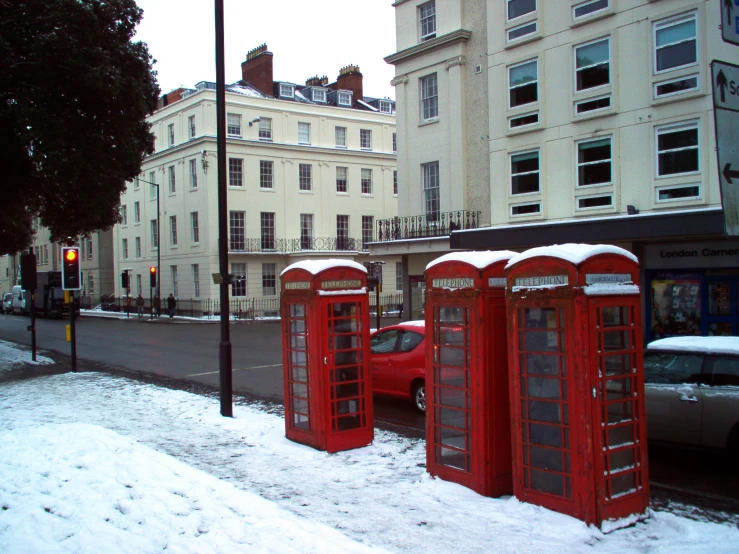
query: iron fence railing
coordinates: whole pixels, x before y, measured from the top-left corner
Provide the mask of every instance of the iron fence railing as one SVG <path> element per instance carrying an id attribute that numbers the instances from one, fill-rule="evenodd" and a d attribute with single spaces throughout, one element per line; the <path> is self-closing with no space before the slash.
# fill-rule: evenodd
<path id="1" fill-rule="evenodd" d="M 305 237 L 292 239 L 252 238 L 233 238 L 229 239 L 229 253 L 275 253 L 286 254 L 304 251 L 363 251 L 367 250 L 362 241 L 347 237 Z"/>
<path id="2" fill-rule="evenodd" d="M 280 297 L 266 298 L 236 298 L 232 297 L 229 301 L 229 314 L 238 319 L 250 319 L 280 317 Z M 125 297 L 116 297 L 112 295 L 103 297 L 91 296 L 79 296 L 80 309 L 87 310 L 97 309 L 110 312 L 126 312 L 127 306 L 130 314 L 136 316 L 139 312 L 135 296 Z M 206 318 L 220 316 L 220 301 L 216 299 L 187 299 L 177 298 L 177 304 L 176 315 L 197 318 Z M 385 317 L 398 317 L 402 316 L 403 293 L 380 294 L 381 314 Z M 152 305 L 156 306 L 156 302 L 147 297 L 141 309 L 141 316 L 151 317 L 152 312 Z M 376 315 L 376 294 L 370 293 L 369 300 L 370 312 Z M 160 303 L 166 316 L 166 297 Z"/>
<path id="3" fill-rule="evenodd" d="M 479 228 L 480 222 L 480 211 L 460 210 L 451 212 L 442 212 L 432 215 L 428 214 L 377 220 L 377 242 L 385 242 L 416 238 L 448 236 L 454 230 Z"/>

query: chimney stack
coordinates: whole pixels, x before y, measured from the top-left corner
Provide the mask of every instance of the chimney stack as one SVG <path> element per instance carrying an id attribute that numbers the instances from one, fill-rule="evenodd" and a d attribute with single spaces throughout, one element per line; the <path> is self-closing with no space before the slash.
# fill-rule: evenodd
<path id="1" fill-rule="evenodd" d="M 186 92 L 187 89 L 180 87 L 160 97 L 158 101 L 157 109 L 160 109 L 169 105 L 182 99 L 182 93 Z"/>
<path id="2" fill-rule="evenodd" d="M 349 65 L 342 68 L 335 84 L 333 88 L 340 90 L 347 90 L 352 91 L 353 108 L 355 106 L 357 101 L 363 99 L 363 78 L 359 66 L 353 65 Z"/>
<path id="3" fill-rule="evenodd" d="M 242 72 L 242 80 L 258 90 L 267 96 L 273 96 L 273 54 L 268 51 L 266 43 L 248 52 L 246 61 L 241 64 Z"/>
<path id="4" fill-rule="evenodd" d="M 328 80 L 327 76 L 318 77 L 317 75 L 306 80 L 306 86 L 319 87 L 324 86 L 328 84 Z"/>

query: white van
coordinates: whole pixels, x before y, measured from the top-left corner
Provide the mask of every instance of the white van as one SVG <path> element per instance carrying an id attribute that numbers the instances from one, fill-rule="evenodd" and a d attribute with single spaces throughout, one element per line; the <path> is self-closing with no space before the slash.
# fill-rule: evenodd
<path id="1" fill-rule="evenodd" d="M 21 288 L 22 287 L 18 285 L 13 287 L 12 292 L 12 314 L 23 314 L 27 313 L 26 300 L 26 296 L 25 291 Z"/>

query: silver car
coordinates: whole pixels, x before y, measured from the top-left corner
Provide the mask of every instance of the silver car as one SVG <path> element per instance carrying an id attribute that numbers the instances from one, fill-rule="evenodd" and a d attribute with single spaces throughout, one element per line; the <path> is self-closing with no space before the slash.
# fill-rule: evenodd
<path id="1" fill-rule="evenodd" d="M 739 457 L 739 337 L 673 337 L 652 342 L 647 347 L 644 358 L 645 388 L 648 436 L 649 440 L 711 448 L 727 449 L 732 456 Z"/>

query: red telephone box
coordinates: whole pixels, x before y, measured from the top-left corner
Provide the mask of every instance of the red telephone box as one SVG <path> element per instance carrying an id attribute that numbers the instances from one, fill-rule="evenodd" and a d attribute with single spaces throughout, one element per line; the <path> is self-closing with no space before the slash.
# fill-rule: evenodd
<path id="1" fill-rule="evenodd" d="M 510 379 L 514 495 L 519 499 L 559 511 L 608 530 L 646 516 L 649 499 L 641 321 L 638 262 L 630 252 L 614 246 L 571 244 L 531 249 L 511 259 L 507 266 Z"/>
<path id="2" fill-rule="evenodd" d="M 499 496 L 512 493 L 510 427 L 504 266 L 515 252 L 456 252 L 445 255 L 430 263 L 425 271 L 426 287 L 427 371 L 426 422 L 427 471 L 433 475 L 468 487 L 485 496 Z"/>
<path id="3" fill-rule="evenodd" d="M 372 443 L 374 427 L 369 368 L 369 321 L 367 273 L 363 266 L 352 261 L 331 259 L 318 261 L 312 260 L 294 263 L 281 273 L 282 288 L 281 303 L 286 432 L 287 439 L 330 452 L 335 452 L 365 446 Z"/>

